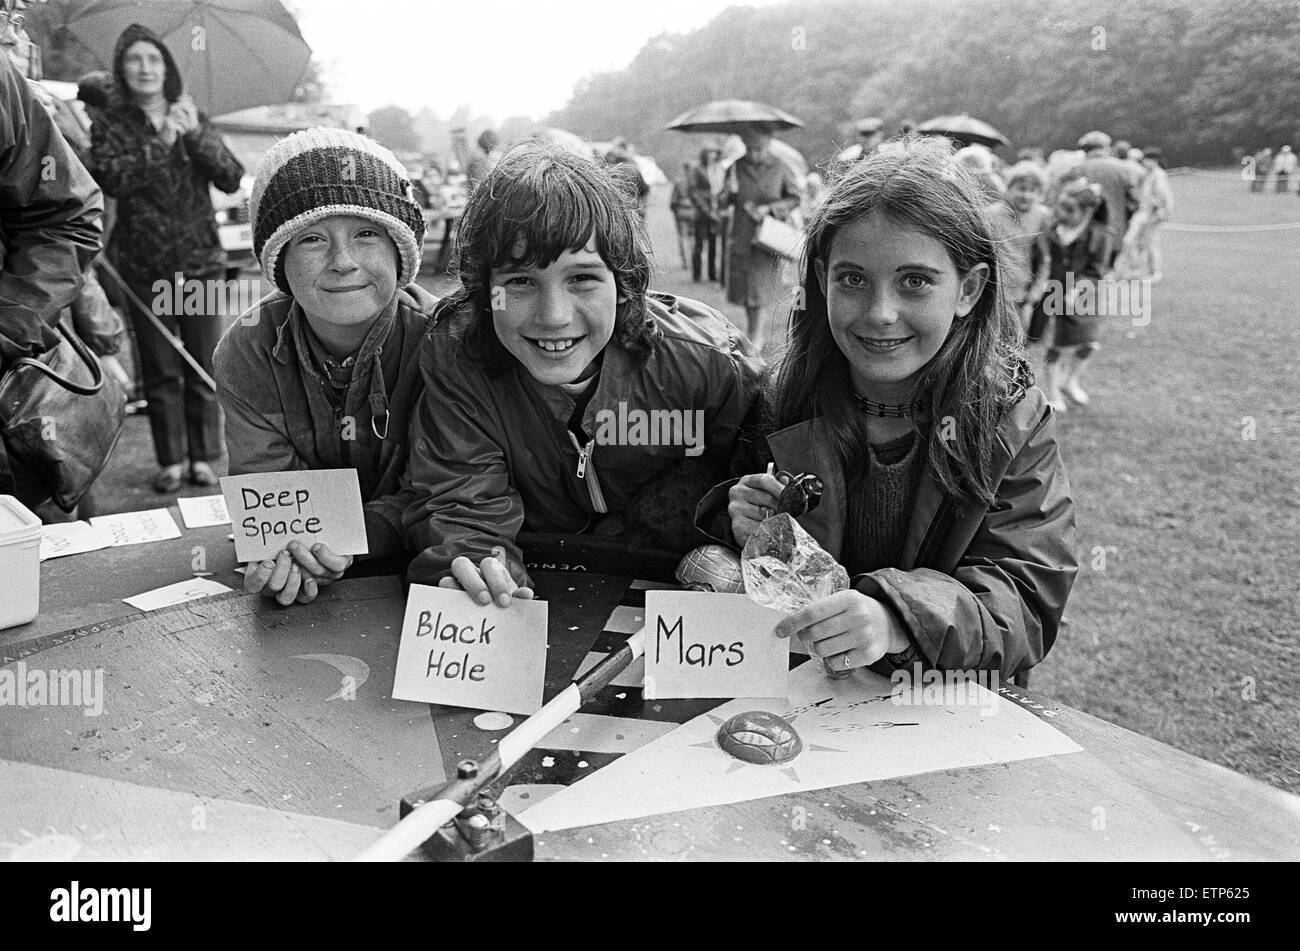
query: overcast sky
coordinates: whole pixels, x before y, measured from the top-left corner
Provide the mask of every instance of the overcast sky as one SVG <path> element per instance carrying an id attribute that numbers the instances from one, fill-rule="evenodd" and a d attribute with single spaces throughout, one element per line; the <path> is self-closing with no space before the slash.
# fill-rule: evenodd
<path id="1" fill-rule="evenodd" d="M 498 0 L 291 0 L 304 36 L 323 65 L 332 101 L 357 104 L 367 111 L 392 103 L 414 112 L 427 105 L 445 119 L 462 103 L 499 122 L 514 114 L 538 118 L 565 105 L 578 81 L 591 73 L 625 68 L 648 39 L 663 32 L 686 32 L 702 26 L 729 6 L 770 6 L 777 0 Z"/>

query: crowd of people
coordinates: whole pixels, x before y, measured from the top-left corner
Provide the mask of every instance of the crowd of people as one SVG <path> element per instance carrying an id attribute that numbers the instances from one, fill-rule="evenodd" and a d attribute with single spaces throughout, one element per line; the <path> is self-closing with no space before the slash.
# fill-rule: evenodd
<path id="1" fill-rule="evenodd" d="M 1071 403 L 1083 406 L 1091 399 L 1080 383 L 1088 361 L 1100 349 L 1100 332 L 1105 314 L 1105 282 L 1140 281 L 1147 287 L 1162 279 L 1161 228 L 1173 211 L 1173 197 L 1160 148 L 1135 149 L 1124 141 L 1113 142 L 1108 134 L 1095 129 L 1080 138 L 1077 153 L 1063 152 L 1044 159 L 1039 150 L 1022 150 L 1014 164 L 1004 168 L 993 152 L 975 145 L 958 150 L 955 160 L 971 167 L 1004 217 L 1015 270 L 1011 280 L 1027 344 L 1045 344 L 1044 388 L 1053 407 L 1064 413 Z"/>
<path id="2" fill-rule="evenodd" d="M 780 505 L 792 473 L 816 473 L 826 501 L 799 521 L 852 576 L 853 586 L 791 615 L 780 625 L 833 669 L 928 666 L 1025 672 L 1050 651 L 1077 568 L 1071 494 L 1054 435 L 1057 411 L 1089 401 L 1079 379 L 1098 346 L 1098 316 L 1074 300 L 1085 283 L 1160 275 L 1159 230 L 1173 204 L 1158 148 L 1139 152 L 1091 131 L 1073 154 L 1023 154 L 1009 167 L 987 149 L 909 135 L 882 141 L 880 124 L 862 123 L 857 145 L 809 189 L 772 150 L 772 130 L 755 123 L 740 131 L 746 152 L 726 167 L 712 144 L 688 168 L 675 205 L 690 218 L 692 280 L 721 280 L 747 322 L 742 328 L 706 304 L 652 286 L 644 195 L 617 154 L 598 162 L 548 142 L 479 140 L 482 156 L 457 233 L 453 292 L 437 300 L 417 284 L 425 224 L 408 172 L 390 151 L 357 132 L 317 128 L 285 137 L 260 161 L 250 208 L 255 254 L 274 291 L 223 331 L 216 315 L 167 315 L 194 362 L 183 361 L 150 314 L 134 314 L 162 491 L 212 483 L 223 453 L 231 474 L 351 467 L 359 475 L 369 560 L 398 563 L 410 581 L 463 589 L 482 603 L 531 597 L 530 538 L 588 536 L 621 551 L 680 555 L 709 540 L 732 555 Z M 149 300 L 154 282 L 215 279 L 221 265 L 207 188 L 235 189 L 244 170 L 184 93 L 178 69 L 159 37 L 133 26 L 119 38 L 107 101 L 95 111 L 86 169 L 70 154 L 56 183 L 24 180 L 59 135 L 14 66 L 0 63 L 8 123 L 3 145 L 5 264 L 0 356 L 5 362 L 42 352 L 99 244 L 100 190 L 118 200 L 107 252 L 134 297 Z M 354 557 L 293 542 L 271 559 L 247 566 L 245 587 L 285 605 L 308 602 L 354 567 Z M 763 232 L 770 220 L 795 223 L 803 235 L 798 294 L 783 335 L 773 329 L 775 254 Z M 607 430 L 601 420 L 625 418 L 629 407 L 701 421 L 694 439 L 646 440 Z M 1035 387 L 1025 342 L 1045 342 L 1045 388 Z"/>
<path id="3" fill-rule="evenodd" d="M 1086 363 L 1099 347 L 1100 321 L 1094 307 L 1098 282 L 1121 280 L 1161 281 L 1163 264 L 1161 229 L 1173 210 L 1173 198 L 1160 147 L 1137 149 L 1096 129 L 1079 138 L 1077 150 L 1059 150 L 1047 158 L 1040 149 L 1022 149 L 1010 166 L 984 144 L 959 144 L 950 161 L 966 169 L 980 184 L 1003 226 L 1013 268 L 1006 277 L 1009 295 L 1018 309 L 1028 345 L 1045 344 L 1044 390 L 1059 413 L 1090 401 L 1080 382 Z M 779 341 L 772 304 L 781 287 L 781 263 L 774 251 L 756 241 L 755 224 L 770 215 L 799 224 L 819 205 L 824 183 L 816 171 L 798 181 L 788 166 L 770 157 L 770 137 L 759 130 L 744 133 L 746 152 L 728 166 L 721 166 L 721 149 L 711 143 L 701 150 L 698 161 L 686 162 L 673 190 L 672 206 L 679 230 L 691 242 L 690 265 L 693 282 L 721 280 L 728 289 L 728 302 L 745 307 L 748 337 L 760 348 Z M 868 117 L 855 124 L 858 138 L 827 164 L 832 177 L 882 146 L 882 120 Z M 1065 288 L 1068 275 L 1071 295 L 1048 295 L 1049 287 Z"/>
<path id="4" fill-rule="evenodd" d="M 1252 155 L 1246 170 L 1246 177 L 1249 183 L 1249 190 L 1254 193 L 1266 192 L 1271 179 L 1274 193 L 1285 194 L 1289 192 L 1291 179 L 1296 173 L 1300 160 L 1290 146 L 1284 144 L 1275 152 L 1266 146 Z M 1300 185 L 1297 185 L 1296 194 L 1300 198 Z"/>

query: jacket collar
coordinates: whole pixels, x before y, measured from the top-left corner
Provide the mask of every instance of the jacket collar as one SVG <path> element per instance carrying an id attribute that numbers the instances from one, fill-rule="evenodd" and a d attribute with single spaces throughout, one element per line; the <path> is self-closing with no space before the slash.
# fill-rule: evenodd
<path id="1" fill-rule="evenodd" d="M 376 437 L 383 439 L 387 437 L 389 418 L 388 401 L 381 357 L 383 348 L 395 325 L 398 306 L 398 296 L 396 292 L 371 327 L 357 354 L 353 380 L 358 382 L 365 379 L 365 367 L 369 366 L 369 388 L 367 396 L 372 418 L 372 428 Z M 319 377 L 320 373 L 312 364 L 310 348 L 305 335 L 311 332 L 307 319 L 296 299 L 291 306 L 287 317 L 277 331 L 277 342 L 272 355 L 283 364 L 288 362 L 286 335 L 292 334 L 294 346 L 304 378 Z"/>
<path id="2" fill-rule="evenodd" d="M 825 487 L 822 505 L 798 518 L 799 523 L 833 557 L 840 559 L 844 542 L 846 475 L 835 450 L 830 427 L 823 416 L 789 426 L 769 435 L 767 441 L 777 467 L 793 474 L 814 473 L 822 479 Z M 927 455 L 916 493 L 899 567 L 904 570 L 932 565 L 939 556 L 937 547 L 942 540 L 944 523 L 953 510 L 953 504 L 935 478 Z M 1014 453 L 1010 444 L 1008 427 L 1014 425 L 1009 411 L 1003 417 L 994 447 L 992 466 L 994 472 L 1004 472 Z"/>
<path id="3" fill-rule="evenodd" d="M 846 513 L 844 505 L 846 482 L 844 470 L 836 456 L 829 426 L 824 418 L 818 417 L 791 426 L 771 434 L 766 438 L 777 468 L 794 474 L 813 473 L 822 479 L 824 487 L 823 504 L 797 519 L 828 553 L 838 559 L 842 550 Z"/>

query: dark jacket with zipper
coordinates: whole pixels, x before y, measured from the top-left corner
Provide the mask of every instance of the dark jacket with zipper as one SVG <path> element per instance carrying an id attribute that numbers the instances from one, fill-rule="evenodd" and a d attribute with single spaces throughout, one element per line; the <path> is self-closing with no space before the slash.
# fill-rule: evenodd
<path id="1" fill-rule="evenodd" d="M 294 299 L 278 291 L 258 303 L 228 329 L 213 354 L 218 397 L 225 413 L 225 434 L 231 475 L 260 472 L 356 468 L 363 504 L 370 558 L 392 554 L 401 549 L 402 514 L 408 502 L 409 485 L 406 480 L 409 418 L 423 391 L 418 355 L 436 300 L 416 284 L 399 291 L 371 329 L 357 355 L 353 374 L 337 408 L 329 397 L 330 383 L 313 361 L 305 335 L 312 332 Z"/>
<path id="2" fill-rule="evenodd" d="M 518 362 L 494 377 L 458 350 L 453 321 L 439 322 L 420 353 L 426 392 L 416 416 L 409 473 L 417 494 L 405 517 L 408 546 L 418 553 L 407 574 L 412 582 L 437 584 L 457 556 L 466 555 L 476 562 L 502 547 L 518 583 L 529 583 L 516 540 L 519 532 L 622 534 L 621 514 L 639 489 L 686 456 L 686 446 L 595 444 L 599 413 L 625 410 L 703 410 L 703 455 L 725 473 L 742 423 L 757 397 L 761 362 L 743 335 L 715 310 L 697 302 L 665 295 L 646 295 L 647 311 L 663 334 L 642 365 L 616 342 L 607 346 L 596 386 L 579 420 L 561 419 L 539 385 Z"/>
<path id="3" fill-rule="evenodd" d="M 1077 570 L 1074 511 L 1069 483 L 1056 443 L 1054 417 L 1041 390 L 1032 386 L 1004 415 L 995 452 L 996 498 L 992 506 L 959 509 L 936 481 L 928 462 L 922 471 L 899 565 L 853 577 L 851 586 L 890 605 L 928 666 L 944 670 L 997 669 L 1004 680 L 1039 663 L 1052 647 Z M 778 468 L 793 473 L 816 473 L 826 487 L 819 506 L 797 520 L 828 553 L 839 559 L 844 540 L 846 478 L 825 420 L 818 418 L 769 434 L 766 444 Z M 698 524 L 711 527 L 718 541 L 734 545 L 725 513 L 731 481 L 716 487 L 700 502 Z"/>

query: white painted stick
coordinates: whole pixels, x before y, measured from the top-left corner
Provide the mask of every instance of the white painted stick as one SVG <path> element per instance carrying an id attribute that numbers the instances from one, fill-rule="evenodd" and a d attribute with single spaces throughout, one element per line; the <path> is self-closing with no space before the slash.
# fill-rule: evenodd
<path id="1" fill-rule="evenodd" d="M 501 772 L 512 765 L 566 719 L 581 708 L 581 697 L 578 687 L 572 683 L 543 707 L 498 742 L 497 748 L 501 761 Z"/>
<path id="2" fill-rule="evenodd" d="M 438 799 L 429 802 L 415 809 L 354 859 L 359 862 L 399 861 L 420 846 L 460 813 L 464 805 L 454 800 Z M 503 773 L 567 718 L 579 710 L 583 703 L 582 686 L 598 689 L 606 684 L 591 683 L 591 674 L 600 670 L 599 663 L 585 678 L 570 685 L 498 742 L 496 750 L 502 764 L 496 775 Z M 644 627 L 627 639 L 626 646 L 632 652 L 628 664 L 644 653 Z M 607 671 L 604 681 L 612 680 L 618 671 Z"/>
<path id="3" fill-rule="evenodd" d="M 463 808 L 462 804 L 451 800 L 438 799 L 424 804 L 411 812 L 396 825 L 383 834 L 379 839 L 354 858 L 355 862 L 380 862 L 399 861 L 418 848 L 444 825 L 454 819 Z"/>

